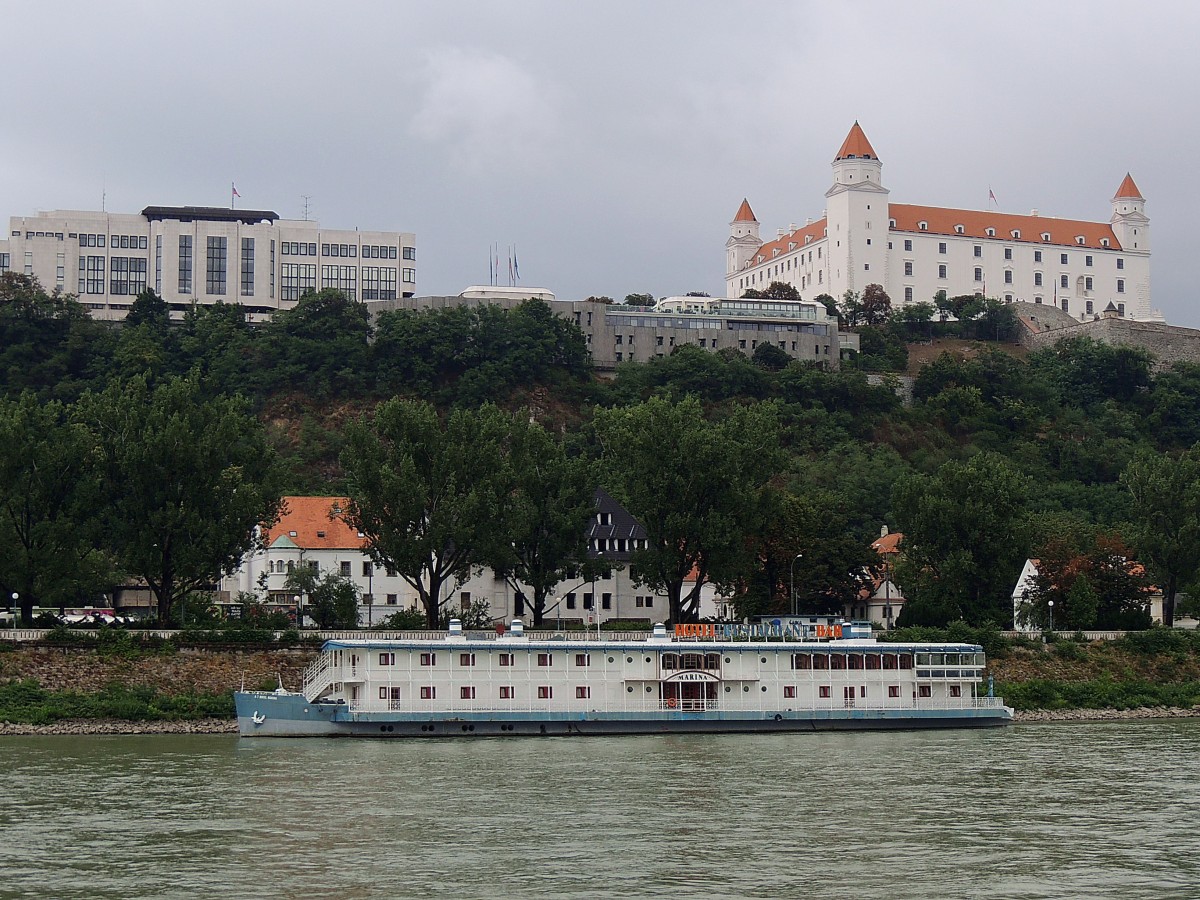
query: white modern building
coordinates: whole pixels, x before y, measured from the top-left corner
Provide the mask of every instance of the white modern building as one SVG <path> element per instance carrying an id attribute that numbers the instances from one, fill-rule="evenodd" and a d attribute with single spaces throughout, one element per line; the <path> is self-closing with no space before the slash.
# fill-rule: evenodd
<path id="1" fill-rule="evenodd" d="M 322 574 L 331 572 L 353 581 L 361 597 L 359 623 L 370 627 L 399 610 L 421 608 L 417 591 L 396 573 L 375 565 L 367 553 L 365 536 L 348 527 L 343 516 L 349 500 L 339 497 L 285 496 L 285 510 L 277 523 L 260 533 L 263 549 L 247 555 L 239 569 L 221 581 L 220 594 L 222 601 L 236 603 L 239 592 L 254 593 L 276 607 L 293 608 L 308 601 L 287 588 L 288 574 L 302 567 L 312 567 Z M 597 513 L 589 529 L 590 552 L 614 562 L 610 576 L 566 582 L 547 603 L 546 624 L 593 624 L 616 620 L 666 621 L 670 613 L 667 597 L 633 581 L 626 567 L 632 553 L 645 539 L 644 529 L 603 491 L 597 491 Z M 517 618 L 533 621 L 527 598 L 533 598 L 530 590 L 521 591 L 486 568 L 473 573 L 464 582 L 445 584 L 442 605 L 454 613 L 465 612 L 481 599 L 489 602 L 493 621 L 504 622 Z M 708 584 L 702 593 L 701 616 L 714 617 L 719 602 Z"/>
<path id="2" fill-rule="evenodd" d="M 941 290 L 948 296 L 976 295 L 1055 306 L 1082 321 L 1100 314 L 1111 301 L 1120 315 L 1137 320 L 1162 320 L 1161 313 L 1151 308 L 1150 271 L 1150 229 L 1144 200 L 1130 175 L 1125 176 L 1111 201 L 1111 216 L 1105 223 L 1047 217 L 1034 210 L 1027 215 L 892 203 L 882 179 L 882 162 L 856 121 L 833 160 L 833 181 L 819 217 L 778 229 L 774 238 L 760 238 L 760 224 L 745 199 L 732 220 L 726 247 L 726 294 L 736 298 L 749 288 L 761 290 L 776 280 L 792 285 L 808 300 L 826 293 L 839 301 L 846 291 L 861 292 L 869 284 L 882 284 L 895 305 L 930 301 Z"/>
<path id="3" fill-rule="evenodd" d="M 45 289 L 75 293 L 96 320 L 122 320 L 136 297 L 145 288 L 152 288 L 180 317 L 192 304 L 239 303 L 253 316 L 268 317 L 277 310 L 291 308 L 305 292 L 335 287 L 356 300 L 386 300 L 412 296 L 416 289 L 416 247 L 413 233 L 324 229 L 314 220 L 284 220 L 270 210 L 148 206 L 139 214 L 58 210 L 11 218 L 7 236 L 0 239 L 0 273 L 9 270 L 36 277 Z"/>

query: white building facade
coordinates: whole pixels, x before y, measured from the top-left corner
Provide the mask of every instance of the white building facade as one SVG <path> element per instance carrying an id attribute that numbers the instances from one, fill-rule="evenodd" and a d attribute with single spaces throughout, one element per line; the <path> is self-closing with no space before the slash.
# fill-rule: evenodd
<path id="1" fill-rule="evenodd" d="M 359 625 L 370 627 L 402 609 L 421 609 L 418 592 L 398 574 L 375 564 L 366 551 L 366 537 L 347 526 L 342 515 L 348 504 L 347 498 L 292 496 L 284 498 L 285 510 L 278 522 L 260 534 L 264 548 L 246 555 L 239 569 L 221 581 L 220 594 L 223 602 L 238 603 L 238 593 L 254 594 L 274 606 L 293 609 L 308 602 L 287 586 L 289 574 L 302 567 L 315 568 L 319 574 L 333 573 L 354 582 L 360 596 Z M 594 624 L 615 621 L 663 622 L 671 616 L 667 596 L 634 582 L 626 564 L 645 534 L 632 518 L 603 492 L 598 492 L 598 510 L 589 530 L 590 552 L 613 561 L 609 576 L 563 582 L 546 604 L 545 626 Z M 505 623 L 516 617 L 532 622 L 532 591 L 498 576 L 485 567 L 472 573 L 465 581 L 444 584 L 441 605 L 455 615 L 465 612 L 481 599 L 489 602 L 492 620 Z M 708 584 L 702 596 L 701 615 L 709 618 L 717 614 L 719 601 Z"/>
<path id="2" fill-rule="evenodd" d="M 180 317 L 192 304 L 239 303 L 253 316 L 268 317 L 277 310 L 292 308 L 305 292 L 335 287 L 354 300 L 385 300 L 412 296 L 416 289 L 416 247 L 413 233 L 323 229 L 316 221 L 284 220 L 270 210 L 150 206 L 138 214 L 61 210 L 11 218 L 7 236 L 0 239 L 0 273 L 9 270 L 36 277 L 44 288 L 75 294 L 96 320 L 121 320 L 141 290 L 152 288 Z"/>
<path id="3" fill-rule="evenodd" d="M 856 121 L 833 161 L 833 181 L 820 219 L 778 230 L 774 239 L 763 241 L 751 205 L 744 199 L 733 219 L 726 245 L 726 294 L 736 298 L 748 289 L 762 290 L 775 280 L 795 286 L 807 300 L 826 293 L 839 301 L 846 291 L 861 292 L 869 284 L 882 284 L 896 308 L 906 303 L 929 302 L 941 290 L 949 297 L 974 295 L 1052 305 L 1083 321 L 1099 315 L 1111 301 L 1121 316 L 1139 320 L 1162 321 L 1162 315 L 1151 307 L 1150 274 L 1150 230 L 1143 197 L 1128 173 L 1111 201 L 1111 216 L 1108 222 L 1090 222 L 1042 216 L 1036 209 L 1025 215 L 891 203 L 882 179 L 882 163 Z"/>

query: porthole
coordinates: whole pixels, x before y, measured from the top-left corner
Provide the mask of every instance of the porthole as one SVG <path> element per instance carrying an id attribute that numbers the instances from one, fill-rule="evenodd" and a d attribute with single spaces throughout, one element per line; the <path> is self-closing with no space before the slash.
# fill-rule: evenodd
<path id="1" fill-rule="evenodd" d="M 385 733 L 387 729 L 386 730 L 386 726 L 381 725 L 380 728 L 381 733 Z"/>
<path id="2" fill-rule="evenodd" d="M 612 663 L 616 661 L 615 660 L 613 656 L 609 656 L 607 659 L 608 663 Z"/>
<path id="3" fill-rule="evenodd" d="M 727 693 L 732 691 L 730 690 L 732 690 L 730 686 L 726 686 L 724 689 Z"/>
<path id="4" fill-rule="evenodd" d="M 760 662 L 764 664 L 767 663 L 767 658 L 764 656 L 760 658 Z"/>
<path id="5" fill-rule="evenodd" d="M 646 688 L 646 692 L 650 692 L 652 691 L 652 687 L 648 685 Z"/>
<path id="6" fill-rule="evenodd" d="M 634 657 L 630 656 L 628 657 L 627 658 L 627 663 L 631 663 L 633 662 L 633 658 Z"/>
<path id="7" fill-rule="evenodd" d="M 632 693 L 634 689 L 633 686 L 628 686 L 626 691 Z"/>
<path id="8" fill-rule="evenodd" d="M 743 687 L 744 692 L 749 692 L 749 687 L 748 685 Z"/>
<path id="9" fill-rule="evenodd" d="M 649 656 L 645 657 L 645 663 L 651 663 L 653 659 Z"/>
<path id="10" fill-rule="evenodd" d="M 724 662 L 727 664 L 731 663 L 731 658 L 727 656 L 724 658 Z"/>
<path id="11" fill-rule="evenodd" d="M 762 686 L 761 690 L 764 692 L 768 691 L 766 686 Z"/>

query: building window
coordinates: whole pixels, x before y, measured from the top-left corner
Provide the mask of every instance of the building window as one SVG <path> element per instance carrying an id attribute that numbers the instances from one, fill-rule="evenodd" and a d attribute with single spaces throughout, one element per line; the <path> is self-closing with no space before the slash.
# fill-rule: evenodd
<path id="1" fill-rule="evenodd" d="M 905 261 L 904 266 L 904 275 L 908 277 L 913 277 L 913 263 L 910 261 Z"/>
<path id="2" fill-rule="evenodd" d="M 471 667 L 475 666 L 476 662 L 475 654 L 471 652 L 460 653 L 459 660 L 459 665 L 463 667 Z"/>
<path id="3" fill-rule="evenodd" d="M 551 667 L 553 664 L 553 654 L 547 653 L 539 653 L 537 656 L 537 665 L 540 667 Z"/>
<path id="4" fill-rule="evenodd" d="M 402 253 L 402 258 L 406 260 L 416 260 L 416 251 L 415 247 L 405 246 Z"/>
<path id="5" fill-rule="evenodd" d="M 395 654 L 390 652 L 381 652 L 378 657 L 380 666 L 393 666 L 395 663 Z"/>
<path id="6" fill-rule="evenodd" d="M 538 686 L 538 699 L 552 699 L 553 694 L 551 686 Z"/>
<path id="7" fill-rule="evenodd" d="M 105 258 L 101 256 L 79 257 L 79 287 L 80 293 L 93 294 L 103 294 L 105 289 Z"/>
<path id="8" fill-rule="evenodd" d="M 1093 255 L 1085 255 L 1085 266 L 1089 267 L 1093 267 Z"/>
<path id="9" fill-rule="evenodd" d="M 206 294 L 222 296 L 226 294 L 227 260 L 227 238 L 218 236 L 208 236 L 207 241 L 206 286 Z"/>
<path id="10" fill-rule="evenodd" d="M 419 662 L 421 666 L 432 667 L 436 666 L 436 652 L 422 652 L 419 657 Z"/>
<path id="11" fill-rule="evenodd" d="M 415 268 L 408 267 L 402 269 L 402 281 L 407 284 L 415 284 Z"/>
<path id="12" fill-rule="evenodd" d="M 939 242 L 939 254 L 947 254 L 947 242 Z"/>
<path id="13" fill-rule="evenodd" d="M 254 255 L 255 241 L 254 237 L 243 237 L 241 241 L 241 296 L 250 297 L 254 295 L 255 260 Z"/>
<path id="14" fill-rule="evenodd" d="M 586 653 L 575 654 L 575 667 L 586 667 L 590 665 L 590 655 Z"/>
<path id="15" fill-rule="evenodd" d="M 178 291 L 182 294 L 191 294 L 193 290 L 193 239 L 191 235 L 180 235 L 178 253 Z"/>
<path id="16" fill-rule="evenodd" d="M 1034 250 L 1034 263 L 1042 263 L 1042 251 L 1038 250 Z"/>
<path id="17" fill-rule="evenodd" d="M 386 595 L 386 604 L 394 606 L 398 604 L 398 595 L 394 593 L 390 593 Z"/>
<path id="18" fill-rule="evenodd" d="M 500 667 L 510 667 L 514 665 L 514 654 L 510 653 L 500 653 L 498 662 Z"/>
<path id="19" fill-rule="evenodd" d="M 1062 253 L 1060 256 L 1060 265 L 1068 265 L 1068 254 Z"/>
<path id="20" fill-rule="evenodd" d="M 348 561 L 341 561 L 339 567 L 339 573 L 341 577 L 346 578 L 351 577 L 351 563 Z"/>
<path id="21" fill-rule="evenodd" d="M 432 686 L 422 686 L 420 689 L 420 698 L 424 700 L 431 700 L 436 699 L 436 687 Z"/>
<path id="22" fill-rule="evenodd" d="M 609 610 L 612 608 L 612 593 L 602 593 L 601 598 L 601 603 L 602 609 Z"/>
<path id="23" fill-rule="evenodd" d="M 1034 284 L 1039 287 L 1043 285 L 1043 276 L 1041 272 L 1034 272 Z"/>
<path id="24" fill-rule="evenodd" d="M 1005 270 L 1004 275 L 1004 284 L 1013 284 L 1013 274 L 1011 270 Z"/>
<path id="25" fill-rule="evenodd" d="M 287 301 L 298 301 L 305 293 L 316 290 L 317 264 L 285 263 L 281 267 L 281 299 Z"/>
<path id="26" fill-rule="evenodd" d="M 373 566 L 371 561 L 362 561 L 362 576 L 368 578 L 373 577 Z"/>
<path id="27" fill-rule="evenodd" d="M 1124 279 L 1117 279 L 1116 286 L 1117 293 L 1125 293 L 1125 283 Z"/>
<path id="28" fill-rule="evenodd" d="M 783 691 L 783 695 L 785 699 L 794 699 L 796 696 L 796 686 L 784 686 Z"/>
<path id="29" fill-rule="evenodd" d="M 913 248 L 913 243 L 911 239 L 906 239 L 904 242 L 904 250 L 907 252 L 911 252 Z M 811 251 L 810 254 L 811 257 Z"/>
<path id="30" fill-rule="evenodd" d="M 947 267 L 944 263 L 939 266 L 939 273 L 938 275 L 939 279 L 943 279 L 947 278 Z"/>
<path id="31" fill-rule="evenodd" d="M 983 282 L 983 273 L 981 267 L 974 267 L 974 280 L 977 282 Z"/>
<path id="32" fill-rule="evenodd" d="M 908 303 L 912 302 L 913 298 L 913 289 L 910 285 L 905 287 L 904 301 Z"/>
<path id="33" fill-rule="evenodd" d="M 589 699 L 591 695 L 589 686 L 576 686 L 576 699 Z"/>
<path id="34" fill-rule="evenodd" d="M 572 610 L 576 608 L 576 597 L 574 593 L 567 593 L 566 600 L 567 609 Z"/>
<path id="35" fill-rule="evenodd" d="M 1116 267 L 1119 271 L 1124 269 L 1124 262 L 1123 258 L 1116 258 Z"/>
<path id="36" fill-rule="evenodd" d="M 1090 275 L 1085 278 L 1085 290 L 1090 292 L 1093 288 L 1093 279 Z"/>
<path id="37" fill-rule="evenodd" d="M 1060 284 L 1061 288 L 1065 289 L 1069 287 L 1069 276 L 1065 274 L 1060 276 Z"/>

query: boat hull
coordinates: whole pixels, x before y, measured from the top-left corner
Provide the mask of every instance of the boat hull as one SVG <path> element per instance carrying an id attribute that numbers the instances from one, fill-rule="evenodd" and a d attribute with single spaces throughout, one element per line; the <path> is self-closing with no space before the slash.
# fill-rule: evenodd
<path id="1" fill-rule="evenodd" d="M 310 703 L 300 694 L 244 692 L 235 694 L 240 734 L 246 737 L 301 737 L 420 738 L 613 735 L 624 734 L 802 732 L 864 730 L 898 730 L 996 727 L 1011 723 L 1013 710 L 1003 707 L 940 709 L 879 709 L 783 710 L 774 712 L 666 711 L 656 713 L 496 712 L 460 713 L 351 713 L 344 705 Z"/>

